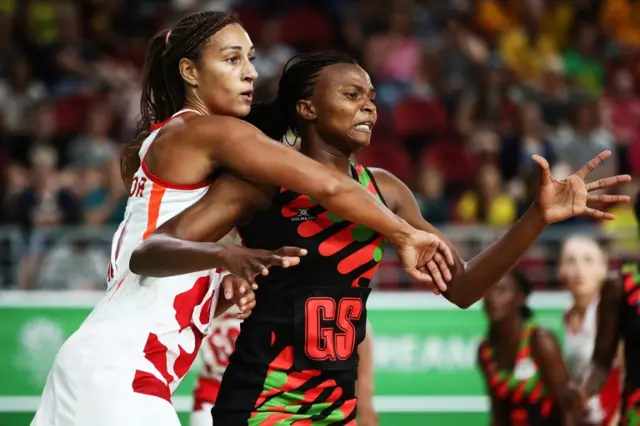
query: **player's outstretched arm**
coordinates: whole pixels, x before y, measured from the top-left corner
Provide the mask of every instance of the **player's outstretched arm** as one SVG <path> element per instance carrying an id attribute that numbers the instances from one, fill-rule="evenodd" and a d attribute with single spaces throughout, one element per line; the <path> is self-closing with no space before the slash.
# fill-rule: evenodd
<path id="1" fill-rule="evenodd" d="M 241 120 L 230 117 L 204 116 L 191 120 L 188 137 L 196 144 L 201 145 L 204 152 L 208 153 L 215 166 L 228 168 L 241 177 L 254 182 L 286 188 L 299 193 L 308 195 L 328 210 L 346 220 L 367 226 L 387 238 L 395 247 L 416 247 L 415 265 L 404 264 L 409 273 L 421 281 L 432 282 L 430 276 L 419 271 L 438 250 L 443 250 L 448 260 L 451 256 L 446 246 L 438 244 L 439 238 L 416 230 L 385 207 L 376 197 L 345 173 L 333 170 L 269 138 L 255 127 Z M 432 251 L 422 249 L 426 245 L 425 240 L 430 238 L 436 249 Z"/>
<path id="2" fill-rule="evenodd" d="M 132 253 L 129 266 L 132 272 L 143 276 L 164 277 L 217 268 L 222 268 L 253 283 L 256 275 L 267 275 L 269 267 L 274 266 L 288 267 L 297 265 L 306 251 L 291 247 L 285 247 L 274 252 L 265 250 L 254 250 L 240 247 L 231 243 L 216 243 L 224 236 L 244 217 L 250 214 L 255 209 L 267 202 L 271 191 L 245 181 L 230 174 L 225 174 L 216 179 L 202 199 L 159 227 Z"/>
<path id="3" fill-rule="evenodd" d="M 559 181 L 552 178 L 548 163 L 542 157 L 534 156 L 534 160 L 541 166 L 542 182 L 538 198 L 506 234 L 471 260 L 465 263 L 453 245 L 434 227 L 423 219 L 416 201 L 410 190 L 397 178 L 384 170 L 376 169 L 372 170 L 382 192 L 393 211 L 414 227 L 439 236 L 449 246 L 455 257 L 452 279 L 447 290 L 443 294 L 446 298 L 460 307 L 465 308 L 480 300 L 488 290 L 513 268 L 519 259 L 533 243 L 548 224 L 564 220 L 574 216 L 585 215 L 602 219 L 613 219 L 613 215 L 588 207 L 587 202 L 612 203 L 629 201 L 629 197 L 613 195 L 593 195 L 588 192 L 631 180 L 629 175 L 614 176 L 586 184 L 584 180 L 590 171 L 594 169 L 605 159 L 610 156 L 610 152 L 605 151 L 588 163 L 576 173 L 565 180 Z"/>

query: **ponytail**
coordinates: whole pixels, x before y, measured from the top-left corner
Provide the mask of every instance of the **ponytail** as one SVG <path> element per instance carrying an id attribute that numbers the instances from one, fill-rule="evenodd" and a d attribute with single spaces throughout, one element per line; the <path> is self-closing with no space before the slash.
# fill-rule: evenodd
<path id="1" fill-rule="evenodd" d="M 121 155 L 121 176 L 126 187 L 129 188 L 134 175 L 141 163 L 139 152 L 143 142 L 150 135 L 150 128 L 152 124 L 163 120 L 168 113 L 167 95 L 169 91 L 166 84 L 165 73 L 163 62 L 163 55 L 167 46 L 169 31 L 155 35 L 148 48 L 143 78 L 140 108 L 141 114 L 135 137 L 124 145 Z"/>

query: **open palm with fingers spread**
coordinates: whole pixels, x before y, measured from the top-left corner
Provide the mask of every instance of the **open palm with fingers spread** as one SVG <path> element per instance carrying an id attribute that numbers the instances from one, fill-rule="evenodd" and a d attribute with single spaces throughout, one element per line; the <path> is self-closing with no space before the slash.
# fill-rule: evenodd
<path id="1" fill-rule="evenodd" d="M 563 180 L 557 180 L 552 177 L 548 163 L 542 156 L 534 155 L 533 160 L 542 168 L 542 178 L 539 193 L 536 202 L 546 223 L 549 224 L 568 219 L 572 217 L 585 215 L 600 219 L 613 220 L 614 216 L 609 213 L 589 207 L 588 203 L 592 202 L 599 203 L 610 203 L 629 202 L 629 197 L 620 195 L 605 195 L 589 194 L 592 191 L 606 188 L 632 180 L 630 175 L 619 175 L 602 179 L 589 183 L 584 182 L 590 172 L 597 168 L 600 163 L 611 155 L 611 151 L 604 151 L 590 161 L 574 174 Z"/>

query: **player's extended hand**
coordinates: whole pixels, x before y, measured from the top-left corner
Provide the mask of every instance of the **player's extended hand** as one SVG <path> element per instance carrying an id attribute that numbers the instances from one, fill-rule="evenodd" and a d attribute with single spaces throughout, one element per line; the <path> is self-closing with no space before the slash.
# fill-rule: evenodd
<path id="1" fill-rule="evenodd" d="M 443 292 L 447 290 L 446 282 L 450 281 L 452 277 L 449 267 L 455 264 L 451 250 L 440 238 L 433 234 L 418 230 L 414 230 L 408 239 L 396 247 L 397 252 L 403 267 L 406 272 L 416 279 L 420 281 L 435 285 L 434 293 Z"/>
<path id="2" fill-rule="evenodd" d="M 244 279 L 251 284 L 253 289 L 257 289 L 257 285 L 254 278 L 259 275 L 265 276 L 269 274 L 269 268 L 275 266 L 286 268 L 300 264 L 300 257 L 307 254 L 306 250 L 294 247 L 283 247 L 275 251 L 256 249 L 251 249 L 232 244 L 228 244 L 223 251 L 223 257 L 225 268 L 231 274 Z"/>
<path id="3" fill-rule="evenodd" d="M 534 154 L 533 159 L 542 169 L 542 177 L 537 202 L 544 220 L 548 224 L 561 221 L 576 216 L 585 215 L 600 219 L 614 220 L 614 215 L 603 211 L 588 207 L 588 202 L 605 203 L 629 202 L 630 197 L 619 195 L 599 195 L 589 194 L 589 192 L 606 188 L 632 180 L 630 175 L 619 175 L 598 180 L 587 184 L 585 180 L 589 173 L 595 169 L 599 164 L 611 155 L 611 151 L 604 151 L 587 163 L 578 171 L 564 180 L 557 180 L 552 177 L 547 160 L 540 156 Z"/>
<path id="4" fill-rule="evenodd" d="M 225 299 L 234 303 L 239 308 L 240 313 L 236 315 L 236 318 L 241 319 L 246 319 L 251 315 L 252 311 L 256 304 L 255 298 L 255 294 L 252 289 L 250 284 L 245 279 L 232 275 L 226 275 L 223 280 L 221 285 Z"/>

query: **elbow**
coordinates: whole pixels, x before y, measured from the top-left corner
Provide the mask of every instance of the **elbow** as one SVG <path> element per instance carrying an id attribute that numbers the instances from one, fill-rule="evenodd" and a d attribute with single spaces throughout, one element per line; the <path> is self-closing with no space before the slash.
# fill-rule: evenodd
<path id="1" fill-rule="evenodd" d="M 153 276 L 153 271 L 147 267 L 153 263 L 146 260 L 150 257 L 147 248 L 147 241 L 145 241 L 133 251 L 129 260 L 129 270 L 136 275 L 149 276 Z"/>
<path id="2" fill-rule="evenodd" d="M 348 184 L 351 183 L 351 180 L 347 178 L 346 179 L 341 176 L 334 176 L 324 179 L 318 180 L 319 187 L 317 188 L 315 196 L 310 194 L 314 198 L 315 198 L 322 203 L 322 202 L 326 200 L 335 198 L 340 195 L 348 191 Z"/>

